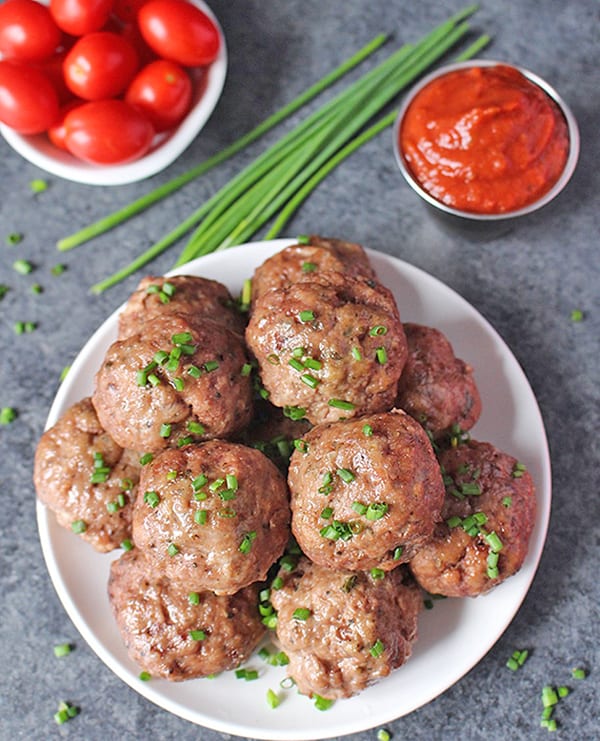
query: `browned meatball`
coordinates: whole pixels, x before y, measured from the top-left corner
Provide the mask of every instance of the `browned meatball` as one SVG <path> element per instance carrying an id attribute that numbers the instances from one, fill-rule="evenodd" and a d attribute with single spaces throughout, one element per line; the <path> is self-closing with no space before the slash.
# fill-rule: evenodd
<path id="1" fill-rule="evenodd" d="M 85 398 L 68 409 L 55 425 L 43 434 L 36 449 L 34 465 L 34 481 L 38 498 L 54 512 L 60 525 L 76 531 L 99 552 L 109 552 L 131 537 L 131 514 L 140 472 L 139 456 L 131 451 L 123 449 L 105 432 L 98 419 L 90 399 Z"/>
<path id="2" fill-rule="evenodd" d="M 157 318 L 143 325 L 138 333 L 111 345 L 96 376 L 93 402 L 102 424 L 118 443 L 125 447 L 150 452 L 185 442 L 233 435 L 247 424 L 252 414 L 252 398 L 251 379 L 242 372 L 247 360 L 242 338 L 218 324 L 207 319 L 193 320 L 188 316 L 173 314 Z"/>
<path id="3" fill-rule="evenodd" d="M 227 288 L 219 282 L 200 277 L 183 275 L 166 278 L 154 276 L 143 277 L 136 290 L 130 297 L 119 317 L 119 340 L 136 334 L 143 323 L 171 313 L 187 314 L 195 318 L 208 318 L 239 334 L 243 334 L 245 322 L 236 307 L 233 299 Z"/>
<path id="4" fill-rule="evenodd" d="M 422 602 L 419 590 L 412 581 L 404 582 L 404 569 L 397 569 L 377 579 L 364 573 L 327 569 L 302 558 L 293 572 L 281 570 L 282 588 L 271 592 L 271 601 L 277 612 L 277 636 L 289 659 L 287 670 L 289 676 L 293 677 L 300 692 L 332 699 L 352 696 L 388 674 L 407 660 L 417 636 L 417 618 Z"/>
<path id="5" fill-rule="evenodd" d="M 335 421 L 340 418 L 387 410 L 393 405 L 397 392 L 397 385 L 406 357 L 406 341 L 393 296 L 388 289 L 367 279 L 347 277 L 335 271 L 315 276 L 312 282 L 297 283 L 267 292 L 256 304 L 246 332 L 247 343 L 257 359 L 262 383 L 269 393 L 269 400 L 279 407 L 294 406 L 304 409 L 306 417 L 314 424 Z"/>
<path id="6" fill-rule="evenodd" d="M 416 419 L 437 439 L 446 434 L 456 425 L 463 431 L 469 430 L 477 421 L 481 413 L 481 399 L 473 375 L 473 369 L 463 361 L 455 357 L 452 346 L 442 332 L 434 328 L 405 322 L 404 328 L 408 346 L 408 357 L 398 384 L 397 405 Z"/>
<path id="7" fill-rule="evenodd" d="M 148 563 L 140 552 L 136 549 L 124 554 L 111 565 L 108 592 L 112 610 L 131 659 L 154 677 L 160 677 L 175 681 L 203 677 L 234 668 L 250 656 L 264 632 L 257 608 L 257 586 L 250 586 L 231 596 L 218 596 L 209 591 L 195 592 L 182 583 L 172 582 Z"/>
<path id="8" fill-rule="evenodd" d="M 487 443 L 471 441 L 443 451 L 439 456 L 446 480 L 447 494 L 442 514 L 444 519 L 438 526 L 433 540 L 417 552 L 410 565 L 413 573 L 423 588 L 432 593 L 453 597 L 476 596 L 486 592 L 519 570 L 525 558 L 534 524 L 536 507 L 534 483 L 530 475 L 516 459 Z"/>
<path id="9" fill-rule="evenodd" d="M 388 570 L 409 559 L 432 536 L 444 499 L 444 487 L 439 466 L 427 434 L 417 422 L 400 410 L 353 420 L 317 426 L 303 437 L 306 453 L 296 449 L 291 458 L 288 479 L 291 494 L 292 530 L 303 552 L 315 562 L 327 567 L 360 570 L 376 568 Z"/>
<path id="10" fill-rule="evenodd" d="M 308 243 L 292 245 L 282 250 L 269 258 L 255 270 L 252 282 L 252 303 L 254 304 L 259 297 L 272 288 L 280 288 L 289 284 L 312 279 L 316 275 L 328 271 L 338 271 L 347 276 L 361 276 L 371 279 L 377 278 L 365 251 L 361 245 L 336 239 L 328 239 L 313 235 L 308 238 Z"/>
<path id="11" fill-rule="evenodd" d="M 186 582 L 190 588 L 231 594 L 252 583 L 264 579 L 270 567 L 283 551 L 288 540 L 290 515 L 287 489 L 284 478 L 274 464 L 258 450 L 229 442 L 214 440 L 203 444 L 189 445 L 178 450 L 169 449 L 156 456 L 142 471 L 138 501 L 133 513 L 133 537 L 135 542 L 168 578 Z"/>

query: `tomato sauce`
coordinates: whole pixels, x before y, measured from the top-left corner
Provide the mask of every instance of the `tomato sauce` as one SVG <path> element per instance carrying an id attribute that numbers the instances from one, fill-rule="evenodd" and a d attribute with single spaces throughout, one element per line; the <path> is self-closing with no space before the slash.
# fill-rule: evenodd
<path id="1" fill-rule="evenodd" d="M 569 140 L 567 124 L 557 105 L 546 93 L 514 68 L 503 65 L 459 69 L 434 80 L 420 91 L 407 109 L 400 131 L 400 148 L 408 168 L 424 190 L 443 203 L 454 208 L 476 213 L 504 213 L 519 209 L 535 201 L 551 188 L 563 171 L 569 152 Z"/>

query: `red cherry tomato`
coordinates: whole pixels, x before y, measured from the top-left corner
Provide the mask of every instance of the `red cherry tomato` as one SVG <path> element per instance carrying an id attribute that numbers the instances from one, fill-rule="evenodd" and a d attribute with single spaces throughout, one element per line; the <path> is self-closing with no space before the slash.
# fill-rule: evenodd
<path id="1" fill-rule="evenodd" d="M 57 93 L 60 105 L 65 103 L 73 98 L 73 94 L 66 85 L 63 74 L 63 65 L 67 52 L 61 51 L 56 53 L 45 61 L 37 63 L 35 66 L 39 69 L 49 78 Z"/>
<path id="2" fill-rule="evenodd" d="M 113 8 L 113 13 L 122 21 L 128 23 L 136 22 L 138 11 L 149 0 L 115 0 Z"/>
<path id="3" fill-rule="evenodd" d="M 150 0 L 139 9 L 138 22 L 142 35 L 151 48 L 160 56 L 185 66 L 198 66 L 210 64 L 216 59 L 220 46 L 220 38 L 217 28 L 211 19 L 198 8 L 185 0 Z"/>
<path id="4" fill-rule="evenodd" d="M 190 109 L 192 98 L 192 84 L 190 78 L 183 68 L 176 64 L 167 60 L 157 60 L 144 67 L 136 76 L 130 85 L 124 98 L 127 102 L 145 114 L 152 123 L 156 131 L 161 132 L 174 127 L 183 119 Z"/>
<path id="5" fill-rule="evenodd" d="M 107 22 L 113 6 L 114 0 L 50 0 L 50 11 L 57 25 L 67 33 L 77 37 L 85 34 L 100 30 Z"/>
<path id="6" fill-rule="evenodd" d="M 51 56 L 60 43 L 62 34 L 49 12 L 48 8 L 33 0 L 6 0 L 0 7 L 0 53 L 7 59 L 14 59 L 24 61 L 38 61 Z"/>
<path id="7" fill-rule="evenodd" d="M 67 113 L 75 108 L 84 104 L 85 102 L 81 100 L 72 100 L 60 109 L 59 116 L 54 125 L 47 130 L 47 134 L 51 142 L 60 149 L 68 151 L 66 143 L 66 131 L 65 120 Z"/>
<path id="8" fill-rule="evenodd" d="M 124 23 L 119 31 L 120 35 L 132 44 L 138 55 L 140 66 L 144 66 L 157 59 L 157 55 L 147 44 L 143 38 L 139 29 L 136 23 Z"/>
<path id="9" fill-rule="evenodd" d="M 99 164 L 111 164 L 128 162 L 138 158 L 147 152 L 151 145 L 154 134 L 154 130 L 149 120 L 138 111 L 123 101 L 115 99 L 88 102 L 67 113 L 65 120 L 66 135 L 64 140 L 69 151 L 84 161 Z"/>
<path id="10" fill-rule="evenodd" d="M 8 61 L 0 61 L 0 121 L 19 132 L 23 134 L 33 134 L 42 132 L 49 128 L 57 119 L 59 112 L 58 96 L 49 79 L 39 70 L 27 64 Z"/>
<path id="11" fill-rule="evenodd" d="M 138 66 L 138 58 L 134 48 L 125 38 L 110 32 L 95 32 L 87 35 L 79 39 L 67 54 L 63 66 L 64 77 L 68 87 L 77 96 L 87 100 L 98 100 L 118 95 L 124 91 L 133 78 Z"/>

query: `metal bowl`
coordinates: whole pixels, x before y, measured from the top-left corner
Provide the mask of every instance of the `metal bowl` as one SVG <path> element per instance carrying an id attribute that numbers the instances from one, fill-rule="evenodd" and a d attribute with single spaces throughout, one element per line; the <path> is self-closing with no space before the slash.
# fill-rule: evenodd
<path id="1" fill-rule="evenodd" d="M 557 92 L 543 79 L 526 69 L 499 61 L 475 59 L 446 65 L 425 77 L 406 95 L 393 128 L 393 144 L 396 161 L 404 177 L 409 185 L 432 210 L 433 214 L 439 217 L 444 225 L 457 228 L 462 231 L 466 230 L 476 235 L 495 235 L 499 232 L 506 231 L 514 224 L 515 220 L 530 215 L 549 203 L 565 188 L 575 169 L 579 157 L 580 143 L 579 129 L 575 117 L 567 104 Z M 440 201 L 423 188 L 410 171 L 400 147 L 400 132 L 405 114 L 417 94 L 425 87 L 434 80 L 456 70 L 477 67 L 489 67 L 499 65 L 513 67 L 550 97 L 561 111 L 567 125 L 569 141 L 569 152 L 561 175 L 551 188 L 530 204 L 511 211 L 492 213 L 478 213 L 455 208 Z"/>

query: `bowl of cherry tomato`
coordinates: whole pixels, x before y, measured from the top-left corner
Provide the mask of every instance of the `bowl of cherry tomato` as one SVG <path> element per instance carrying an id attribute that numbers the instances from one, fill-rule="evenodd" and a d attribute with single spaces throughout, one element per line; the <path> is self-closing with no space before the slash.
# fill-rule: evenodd
<path id="1" fill-rule="evenodd" d="M 7 0 L 0 5 L 0 132 L 12 148 L 29 161 L 48 172 L 75 182 L 97 185 L 115 185 L 137 181 L 157 173 L 174 161 L 191 143 L 208 120 L 222 92 L 227 70 L 227 54 L 223 32 L 210 8 L 200 0 Z"/>

